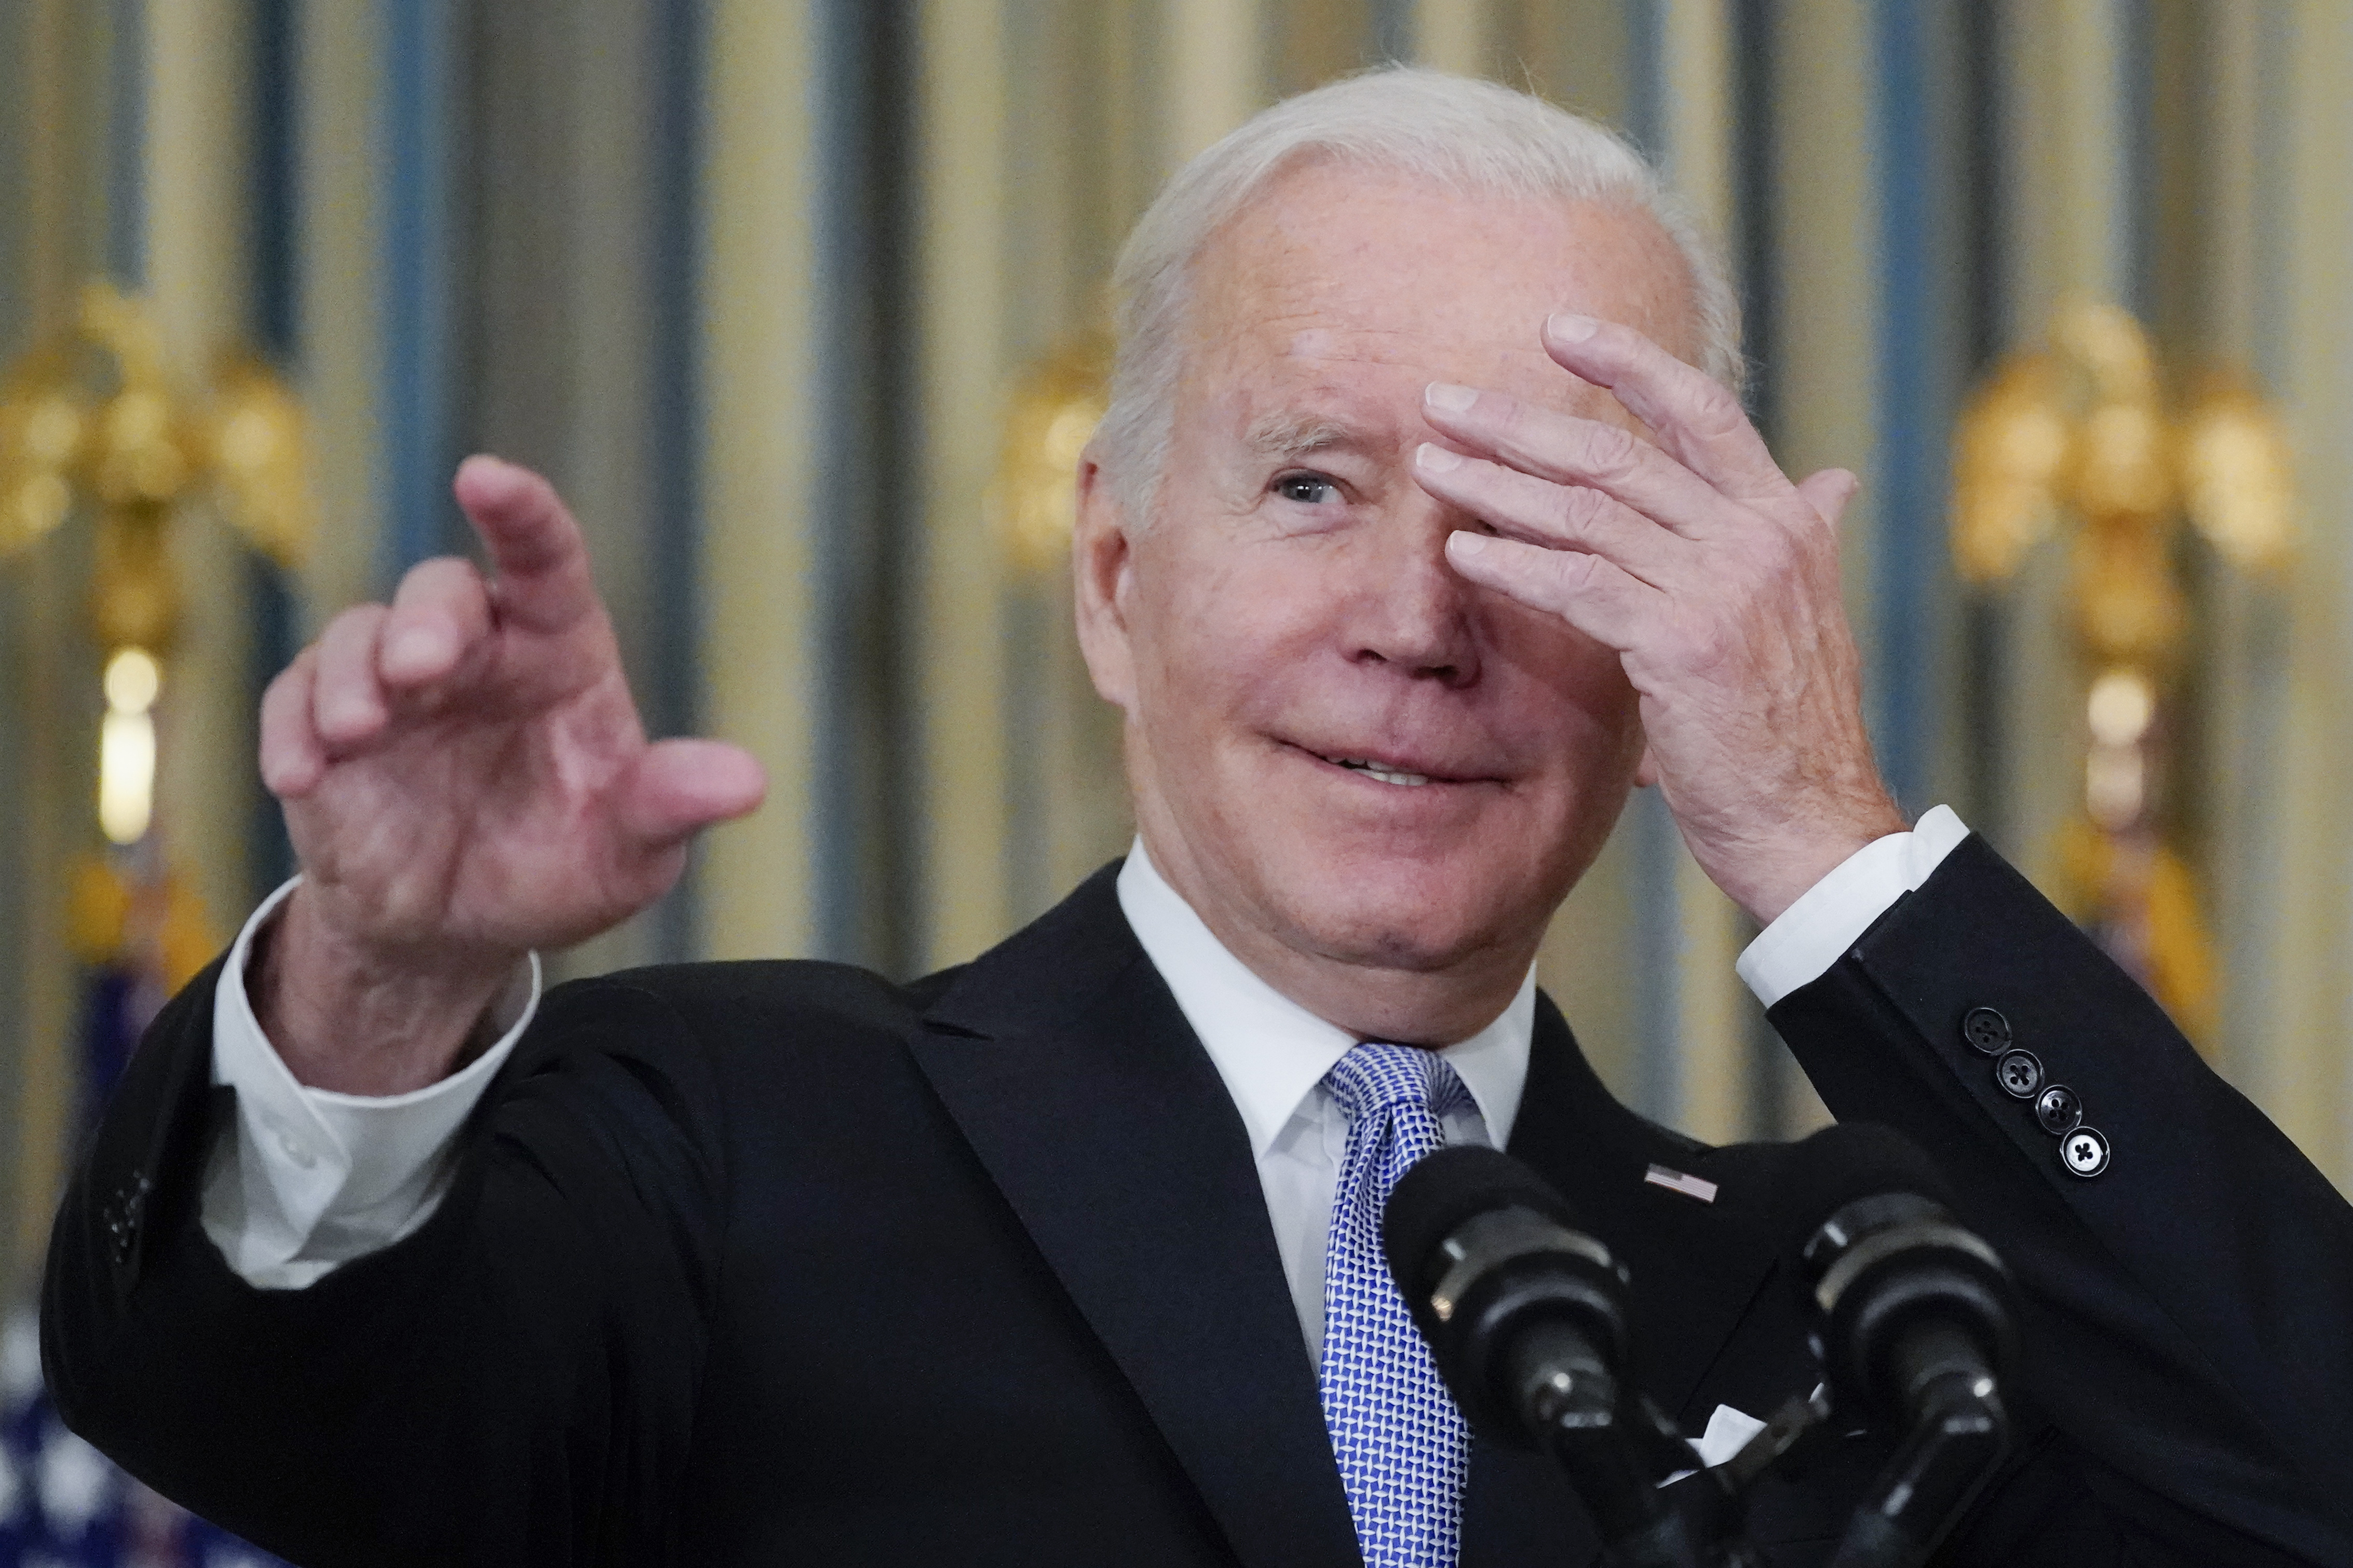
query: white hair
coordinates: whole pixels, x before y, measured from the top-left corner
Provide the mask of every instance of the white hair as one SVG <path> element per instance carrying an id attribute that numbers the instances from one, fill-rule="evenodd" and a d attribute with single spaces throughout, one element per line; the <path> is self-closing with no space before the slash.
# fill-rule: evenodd
<path id="1" fill-rule="evenodd" d="M 1594 122 L 1498 84 L 1424 68 L 1388 67 L 1356 75 L 1282 101 L 1257 115 L 1187 163 L 1162 189 L 1123 247 L 1113 278 L 1118 345 L 1108 406 L 1096 437 L 1114 492 L 1134 527 L 1147 526 L 1167 456 L 1185 351 L 1184 321 L 1192 266 L 1215 234 L 1280 174 L 1306 161 L 1324 159 L 1419 177 L 1451 192 L 1612 205 L 1646 215 L 1668 235 L 1691 274 L 1701 369 L 1737 393 L 1743 381 L 1737 300 L 1718 255 L 1648 163 L 1621 138 Z"/>

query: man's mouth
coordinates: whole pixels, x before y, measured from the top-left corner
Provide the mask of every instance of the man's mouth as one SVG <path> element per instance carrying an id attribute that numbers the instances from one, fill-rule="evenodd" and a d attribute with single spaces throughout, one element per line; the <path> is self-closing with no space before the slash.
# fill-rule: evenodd
<path id="1" fill-rule="evenodd" d="M 1361 773 L 1381 783 L 1402 787 L 1418 787 L 1433 782 L 1428 775 L 1390 768 L 1371 760 L 1336 757 L 1324 759 L 1338 766 Z"/>

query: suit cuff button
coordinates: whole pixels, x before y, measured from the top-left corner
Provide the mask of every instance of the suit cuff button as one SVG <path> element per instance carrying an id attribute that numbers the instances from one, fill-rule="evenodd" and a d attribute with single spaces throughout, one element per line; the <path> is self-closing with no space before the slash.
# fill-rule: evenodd
<path id="1" fill-rule="evenodd" d="M 2043 1089 L 2035 1100 L 2034 1110 L 2038 1121 L 2045 1131 L 2054 1136 L 2063 1136 L 2080 1125 L 2084 1117 L 2083 1105 L 2079 1095 L 2065 1084 L 2052 1084 Z"/>
<path id="2" fill-rule="evenodd" d="M 2012 1049 L 2001 1057 L 1995 1066 L 1995 1079 L 2000 1088 L 2011 1097 L 2023 1100 L 2034 1100 L 2043 1085 L 2044 1074 L 2042 1065 L 2031 1052 L 2022 1049 Z"/>
<path id="3" fill-rule="evenodd" d="M 139 1236 L 144 1201 L 153 1187 L 151 1179 L 140 1172 L 124 1184 L 100 1211 L 100 1221 L 108 1239 L 108 1252 L 118 1268 L 129 1263 Z"/>
<path id="4" fill-rule="evenodd" d="M 2078 1126 L 2061 1139 L 2060 1151 L 2062 1163 L 2072 1174 L 2085 1179 L 2100 1176 L 2108 1167 L 2111 1160 L 2110 1146 L 2105 1135 L 2093 1128 Z"/>
<path id="5" fill-rule="evenodd" d="M 1969 1009 L 1962 1020 L 1961 1031 L 1964 1040 L 1974 1051 L 1989 1057 L 1998 1057 L 2010 1048 L 2013 1038 L 2011 1026 L 2002 1013 L 1989 1006 L 1979 1006 Z"/>

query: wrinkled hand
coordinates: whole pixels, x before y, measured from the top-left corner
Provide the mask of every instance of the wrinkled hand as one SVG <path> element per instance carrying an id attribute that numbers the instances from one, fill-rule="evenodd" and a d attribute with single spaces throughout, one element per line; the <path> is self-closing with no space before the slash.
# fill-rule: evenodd
<path id="1" fill-rule="evenodd" d="M 757 762 L 735 747 L 698 740 L 647 743 L 577 526 L 543 478 L 480 456 L 459 468 L 454 493 L 487 546 L 497 574 L 488 582 L 466 559 L 428 560 L 406 574 L 392 603 L 347 609 L 274 680 L 262 701 L 260 762 L 263 782 L 280 801 L 305 877 L 271 940 L 261 984 L 250 984 L 265 1030 L 305 1082 L 368 1093 L 397 1092 L 443 1076 L 477 1016 L 526 952 L 579 942 L 624 920 L 671 887 L 697 829 L 756 807 L 765 785 Z"/>
<path id="2" fill-rule="evenodd" d="M 1644 778 L 1658 784 L 1694 858 L 1714 881 L 1760 921 L 1768 922 L 1858 847 L 1906 826 L 1880 780 L 1862 715 L 1859 659 L 1841 601 L 1835 524 L 1857 483 L 1845 470 L 1827 470 L 1795 485 L 1780 471 L 1731 392 L 1627 327 L 1559 315 L 1545 325 L 1546 350 L 1565 370 L 1609 391 L 1652 434 L 1655 445 L 1618 426 L 1567 416 L 1493 392 L 1434 386 L 1424 406 L 1429 421 L 1457 450 L 1424 445 L 1416 464 L 1424 489 L 1490 522 L 1501 538 L 1458 531 L 1448 540 L 1448 559 L 1463 576 L 1563 619 L 1618 652 L 1639 700 L 1648 745 Z"/>

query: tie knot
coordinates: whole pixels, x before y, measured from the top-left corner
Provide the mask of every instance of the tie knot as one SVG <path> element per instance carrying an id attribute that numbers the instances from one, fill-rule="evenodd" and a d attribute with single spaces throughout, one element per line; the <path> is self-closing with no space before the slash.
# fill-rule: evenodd
<path id="1" fill-rule="evenodd" d="M 1369 1040 L 1353 1047 L 1326 1076 L 1325 1082 L 1346 1120 L 1353 1122 L 1368 1114 L 1410 1105 L 1426 1109 L 1436 1118 L 1472 1103 L 1468 1089 L 1452 1068 L 1435 1050 Z"/>

